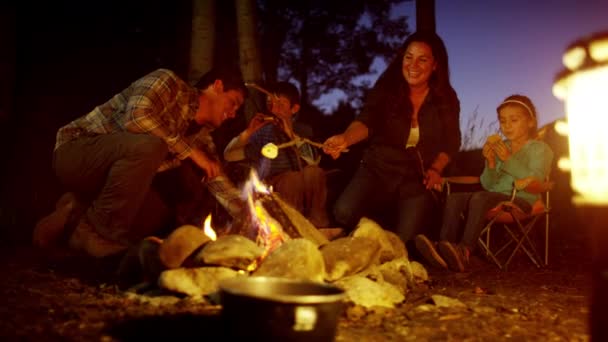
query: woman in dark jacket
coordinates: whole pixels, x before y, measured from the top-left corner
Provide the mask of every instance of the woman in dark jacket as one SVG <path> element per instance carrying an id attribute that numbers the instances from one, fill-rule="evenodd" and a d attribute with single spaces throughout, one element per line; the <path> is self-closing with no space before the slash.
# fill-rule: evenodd
<path id="1" fill-rule="evenodd" d="M 353 178 L 338 199 L 333 210 L 336 221 L 348 229 L 353 228 L 361 217 L 368 215 L 377 208 L 396 204 L 397 213 L 395 230 L 404 241 L 408 241 L 421 231 L 434 206 L 432 190 L 441 185 L 441 174 L 453 154 L 459 150 L 461 139 L 459 124 L 459 100 L 450 83 L 447 51 L 441 38 L 434 33 L 418 32 L 409 36 L 401 49 L 371 90 L 361 114 L 353 121 L 343 133 L 330 137 L 324 144 L 324 151 L 336 159 L 347 147 L 369 138 L 369 146 L 365 151 L 359 167 Z"/>

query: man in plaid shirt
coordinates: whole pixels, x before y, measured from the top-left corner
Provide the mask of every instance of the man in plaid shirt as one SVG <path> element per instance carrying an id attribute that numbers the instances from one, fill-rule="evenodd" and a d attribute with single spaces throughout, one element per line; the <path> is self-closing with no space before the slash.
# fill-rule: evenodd
<path id="1" fill-rule="evenodd" d="M 77 216 L 78 200 L 91 204 L 84 211 L 69 239 L 69 246 L 95 257 L 103 257 L 119 253 L 127 248 L 136 218 L 150 214 L 139 212 L 144 202 L 159 196 L 150 188 L 156 173 L 174 168 L 187 160 L 205 172 L 204 182 L 208 189 L 232 216 L 237 216 L 241 207 L 238 190 L 224 176 L 210 132 L 226 120 L 235 116 L 247 93 L 240 72 L 211 70 L 193 88 L 170 70 L 158 69 L 144 76 L 103 104 L 59 129 L 54 150 L 53 167 L 59 179 L 70 192 L 63 195 L 56 205 L 56 211 L 38 222 L 33 235 L 34 244 L 45 248 L 56 242 L 65 231 L 66 223 Z"/>

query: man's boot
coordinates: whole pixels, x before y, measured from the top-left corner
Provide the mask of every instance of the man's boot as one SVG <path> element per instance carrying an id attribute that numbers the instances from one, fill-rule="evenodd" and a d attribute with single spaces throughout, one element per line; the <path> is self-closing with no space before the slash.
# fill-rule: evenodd
<path id="1" fill-rule="evenodd" d="M 71 225 L 74 226 L 84 211 L 84 206 L 79 202 L 74 193 L 69 192 L 62 195 L 57 202 L 55 211 L 38 221 L 33 231 L 32 238 L 34 245 L 41 248 L 48 248 L 57 244 L 66 232 L 66 228 Z"/>

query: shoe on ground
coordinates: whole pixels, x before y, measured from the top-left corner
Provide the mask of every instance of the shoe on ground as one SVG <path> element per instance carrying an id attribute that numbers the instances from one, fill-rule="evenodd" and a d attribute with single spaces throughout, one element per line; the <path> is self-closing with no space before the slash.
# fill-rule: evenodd
<path id="1" fill-rule="evenodd" d="M 447 241 L 441 241 L 439 244 L 439 248 L 440 252 L 443 257 L 447 262 L 450 269 L 456 272 L 464 272 L 468 268 L 469 262 L 469 250 L 464 246 L 459 245 L 451 243 Z"/>
<path id="2" fill-rule="evenodd" d="M 73 232 L 69 240 L 69 247 L 74 250 L 81 251 L 95 258 L 101 258 L 115 255 L 127 250 L 128 245 L 102 237 L 85 218 L 83 218 Z"/>
<path id="3" fill-rule="evenodd" d="M 438 268 L 447 269 L 448 265 L 438 252 L 436 248 L 434 243 L 429 240 L 426 236 L 420 234 L 415 237 L 415 244 L 416 248 L 425 259 L 427 263 L 434 267 Z"/>
<path id="4" fill-rule="evenodd" d="M 62 195 L 57 202 L 55 207 L 55 211 L 38 221 L 33 231 L 32 237 L 32 241 L 35 246 L 42 248 L 48 248 L 57 244 L 66 230 L 66 228 L 71 220 L 75 220 L 77 216 L 82 213 L 82 207 L 78 201 L 74 193 L 69 192 Z"/>

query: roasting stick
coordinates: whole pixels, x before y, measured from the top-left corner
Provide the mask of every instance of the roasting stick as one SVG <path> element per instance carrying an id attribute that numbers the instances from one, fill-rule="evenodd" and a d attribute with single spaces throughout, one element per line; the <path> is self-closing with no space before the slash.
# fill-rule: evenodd
<path id="1" fill-rule="evenodd" d="M 277 156 L 272 157 L 266 156 L 264 153 L 265 150 L 270 155 L 274 155 L 275 153 L 269 151 L 273 151 L 276 147 L 276 150 L 287 147 L 294 145 L 300 142 L 304 142 L 321 149 L 325 146 L 320 143 L 312 141 L 306 138 L 302 138 L 296 135 L 295 139 L 283 144 L 276 145 L 272 143 L 266 144 L 262 149 L 262 154 L 269 158 L 273 159 Z M 267 90 L 253 82 L 245 82 L 245 86 L 248 87 L 253 88 L 269 96 L 276 98 L 278 98 L 277 95 Z M 263 119 L 266 121 L 274 120 L 274 118 L 271 117 Z M 341 151 L 344 152 L 349 152 L 348 148 Z"/>
<path id="2" fill-rule="evenodd" d="M 273 143 L 268 143 L 262 147 L 261 151 L 264 156 L 268 158 L 273 159 L 278 155 L 278 150 L 282 148 L 289 147 L 298 144 L 299 142 L 303 142 L 319 148 L 323 148 L 323 144 L 312 141 L 306 138 L 302 138 L 296 135 L 296 138 L 288 142 L 277 145 Z M 346 149 L 342 152 L 347 152 L 350 150 Z"/>
<path id="3" fill-rule="evenodd" d="M 277 98 L 277 95 L 267 90 L 253 82 L 244 82 L 245 86 L 248 87 L 253 88 L 269 96 L 273 96 L 271 97 Z"/>

